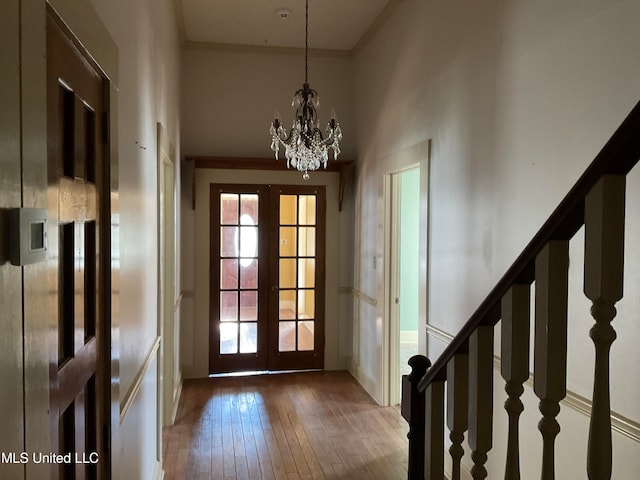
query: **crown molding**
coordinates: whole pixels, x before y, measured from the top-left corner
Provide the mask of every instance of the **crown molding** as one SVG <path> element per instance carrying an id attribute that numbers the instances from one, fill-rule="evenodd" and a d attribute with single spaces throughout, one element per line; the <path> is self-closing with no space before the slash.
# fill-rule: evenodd
<path id="1" fill-rule="evenodd" d="M 257 45 L 230 44 L 210 42 L 200 42 L 186 40 L 182 42 L 183 49 L 190 50 L 218 51 L 240 53 L 248 53 L 296 55 L 304 56 L 305 52 L 305 48 L 295 47 L 261 46 Z M 309 48 L 309 55 L 319 57 L 352 57 L 352 51 L 344 50 L 321 49 Z"/>
<path id="2" fill-rule="evenodd" d="M 290 55 L 293 54 L 304 54 L 305 50 L 299 47 L 286 47 L 219 43 L 215 42 L 206 42 L 192 41 L 187 39 L 186 34 L 183 7 L 182 9 L 182 0 L 173 0 L 175 13 L 175 17 L 181 45 L 184 49 L 195 50 L 225 51 L 230 52 L 284 54 Z M 375 34 L 388 20 L 402 1 L 403 0 L 390 0 L 373 22 L 356 43 L 350 50 L 321 49 L 309 48 L 309 54 L 314 56 L 329 57 L 353 57 L 364 47 Z"/>

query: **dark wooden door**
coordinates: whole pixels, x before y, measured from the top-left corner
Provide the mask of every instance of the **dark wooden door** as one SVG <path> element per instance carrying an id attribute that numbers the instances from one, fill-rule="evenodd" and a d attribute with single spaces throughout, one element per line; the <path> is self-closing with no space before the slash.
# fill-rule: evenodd
<path id="1" fill-rule="evenodd" d="M 325 213 L 326 209 L 325 188 L 321 186 L 272 186 L 270 199 L 271 211 L 269 252 L 271 294 L 269 306 L 269 365 L 271 370 L 318 369 L 324 367 L 324 296 L 325 274 Z"/>
<path id="2" fill-rule="evenodd" d="M 216 373 L 267 369 L 267 330 L 265 323 L 268 313 L 267 305 L 268 273 L 268 243 L 262 240 L 266 237 L 269 212 L 268 203 L 268 187 L 253 185 L 221 185 L 211 184 L 210 192 L 210 373 Z"/>
<path id="3" fill-rule="evenodd" d="M 210 191 L 210 373 L 219 373 L 259 370 L 317 369 L 324 367 L 324 255 L 325 187 L 234 185 L 211 184 Z"/>
<path id="4" fill-rule="evenodd" d="M 104 370 L 99 365 L 104 354 L 101 327 L 104 320 L 99 307 L 101 301 L 100 256 L 106 254 L 100 233 L 105 220 L 101 216 L 104 153 L 103 123 L 105 119 L 104 80 L 84 57 L 49 12 L 47 19 L 47 87 L 49 227 L 48 231 L 50 254 L 49 280 L 51 297 L 50 316 L 57 325 L 57 349 L 52 354 L 50 365 L 50 414 L 53 452 L 65 455 L 63 463 L 52 465 L 52 477 L 66 480 L 102 478 L 103 469 L 109 463 L 101 437 L 104 401 Z"/>

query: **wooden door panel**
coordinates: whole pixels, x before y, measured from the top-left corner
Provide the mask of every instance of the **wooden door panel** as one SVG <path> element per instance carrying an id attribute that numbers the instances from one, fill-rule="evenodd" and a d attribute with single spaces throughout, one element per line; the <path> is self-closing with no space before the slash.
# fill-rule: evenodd
<path id="1" fill-rule="evenodd" d="M 263 239 L 267 231 L 268 215 L 268 187 L 252 185 L 221 185 L 213 184 L 210 188 L 210 338 L 210 373 L 222 373 L 238 371 L 263 370 L 267 369 L 267 332 L 266 327 L 268 312 L 268 267 L 267 263 L 268 245 Z"/>
<path id="2" fill-rule="evenodd" d="M 271 207 L 270 230 L 270 282 L 273 287 L 270 298 L 269 347 L 269 370 L 308 369 L 320 369 L 324 367 L 324 305 L 326 194 L 323 186 L 272 186 L 270 201 Z"/>
<path id="3" fill-rule="evenodd" d="M 67 454 L 69 460 L 52 467 L 52 478 L 69 479 L 93 479 L 102 477 L 98 466 L 87 459 L 108 463 L 99 433 L 104 422 L 104 369 L 100 367 L 100 359 L 105 355 L 100 326 L 104 319 L 99 310 L 100 280 L 100 255 L 102 219 L 100 215 L 101 185 L 103 179 L 104 142 L 102 130 L 105 118 L 104 83 L 102 78 L 82 55 L 49 12 L 47 19 L 47 87 L 49 222 L 51 317 L 57 324 L 57 349 L 52 354 L 50 365 L 50 412 L 53 453 Z"/>

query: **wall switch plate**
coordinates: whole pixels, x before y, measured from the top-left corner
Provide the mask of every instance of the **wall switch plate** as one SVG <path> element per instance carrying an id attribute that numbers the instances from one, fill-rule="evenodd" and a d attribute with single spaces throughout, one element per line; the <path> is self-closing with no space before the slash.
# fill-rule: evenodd
<path id="1" fill-rule="evenodd" d="M 46 209 L 30 208 L 16 208 L 9 210 L 9 256 L 11 264 L 19 266 L 40 262 L 46 260 L 47 252 L 47 221 L 48 213 Z"/>

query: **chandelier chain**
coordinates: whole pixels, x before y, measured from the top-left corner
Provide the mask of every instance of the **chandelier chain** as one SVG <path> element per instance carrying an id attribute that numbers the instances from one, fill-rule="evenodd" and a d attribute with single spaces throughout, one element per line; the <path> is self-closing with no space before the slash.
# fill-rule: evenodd
<path id="1" fill-rule="evenodd" d="M 309 24 L 308 17 L 308 10 L 309 12 L 308 0 L 306 0 L 305 17 L 305 83 L 308 83 L 308 22 Z"/>

